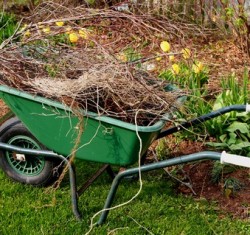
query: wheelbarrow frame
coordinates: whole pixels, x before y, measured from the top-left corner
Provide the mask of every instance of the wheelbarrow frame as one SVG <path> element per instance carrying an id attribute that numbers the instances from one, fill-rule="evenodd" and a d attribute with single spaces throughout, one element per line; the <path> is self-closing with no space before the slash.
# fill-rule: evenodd
<path id="1" fill-rule="evenodd" d="M 245 157 L 237 155 L 228 154 L 224 152 L 205 151 L 173 158 L 171 159 L 159 161 L 160 162 L 151 163 L 137 167 L 127 169 L 117 174 L 114 178 L 105 203 L 100 217 L 97 223 L 99 225 L 105 222 L 115 197 L 116 192 L 122 180 L 127 177 L 130 177 L 141 172 L 146 172 L 164 168 L 167 167 L 186 163 L 201 160 L 220 160 L 221 163 L 229 163 L 246 167 L 250 167 L 250 158 Z M 106 164 L 96 172 L 96 174 L 91 178 L 77 191 L 76 177 L 74 163 L 70 161 L 67 157 L 58 154 L 52 151 L 44 150 L 40 150 L 28 149 L 15 146 L 7 144 L 0 142 L 0 149 L 17 152 L 21 154 L 27 154 L 37 156 L 45 156 L 50 158 L 59 159 L 64 162 L 69 169 L 69 176 L 71 196 L 72 210 L 77 219 L 81 219 L 81 214 L 79 210 L 78 204 L 78 200 L 80 196 L 88 187 L 91 183 L 95 180 L 106 170 L 113 174 L 109 164 Z M 226 107 L 220 109 L 183 123 L 175 127 L 173 127 L 159 133 L 157 139 L 163 138 L 168 135 L 179 131 L 186 128 L 199 124 L 208 120 L 229 112 L 233 111 L 246 112 L 250 112 L 250 105 L 234 105 Z"/>

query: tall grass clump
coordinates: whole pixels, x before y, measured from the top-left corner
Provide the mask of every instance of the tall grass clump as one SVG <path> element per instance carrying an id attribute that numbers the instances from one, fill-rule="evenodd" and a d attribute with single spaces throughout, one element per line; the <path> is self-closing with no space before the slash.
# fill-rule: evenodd
<path id="1" fill-rule="evenodd" d="M 0 12 L 0 44 L 5 40 L 8 38 L 12 36 L 15 31 L 17 27 L 17 21 L 14 15 L 12 14 L 7 13 L 3 12 Z"/>

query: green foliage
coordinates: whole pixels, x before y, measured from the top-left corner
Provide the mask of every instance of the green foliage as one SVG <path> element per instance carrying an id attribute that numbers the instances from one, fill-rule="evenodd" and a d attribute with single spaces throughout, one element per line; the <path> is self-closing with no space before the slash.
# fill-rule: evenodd
<path id="1" fill-rule="evenodd" d="M 224 165 L 217 161 L 215 163 L 214 161 L 213 168 L 211 174 L 211 179 L 213 183 L 218 183 L 220 182 L 223 171 Z"/>
<path id="2" fill-rule="evenodd" d="M 124 49 L 122 53 L 124 54 L 126 62 L 131 62 L 141 59 L 142 56 L 136 51 L 131 47 L 126 48 L 125 51 Z"/>
<path id="3" fill-rule="evenodd" d="M 180 63 L 180 74 L 175 74 L 170 70 L 165 71 L 160 74 L 160 78 L 164 79 L 177 84 L 182 89 L 187 91 L 187 99 L 185 103 L 184 109 L 179 110 L 182 112 L 177 113 L 177 118 L 176 122 L 182 122 L 202 115 L 211 111 L 211 104 L 210 100 L 205 100 L 208 95 L 208 90 L 204 87 L 208 80 L 208 72 L 206 68 L 203 69 L 197 73 L 194 72 L 191 66 L 187 63 Z M 204 133 L 206 129 L 205 123 L 204 125 L 197 126 L 191 131 L 183 131 L 179 134 L 181 138 L 191 138 L 197 139 L 197 136 L 194 135 L 194 133 Z"/>
<path id="4" fill-rule="evenodd" d="M 211 99 L 207 99 L 208 95 L 208 92 L 204 86 L 208 80 L 208 76 L 205 70 L 197 74 L 185 65 L 181 64 L 180 69 L 180 73 L 177 75 L 168 70 L 161 74 L 160 77 L 179 84 L 180 87 L 188 90 L 187 102 L 185 104 L 185 110 L 183 110 L 177 115 L 180 122 L 206 114 L 213 110 L 217 110 L 224 107 L 236 104 L 246 104 L 249 97 L 248 84 L 248 71 L 245 71 L 242 83 L 238 82 L 237 81 L 236 77 L 232 75 L 227 79 L 223 79 L 221 84 L 223 91 L 217 96 L 215 100 Z M 248 156 L 250 156 L 250 130 L 249 126 L 250 122 L 250 115 L 246 113 L 231 112 L 213 119 L 193 128 L 191 131 L 185 131 L 179 134 L 183 138 L 198 138 L 194 134 L 202 133 L 216 138 L 216 142 L 208 143 L 208 145 L 215 147 L 219 149 L 227 150 Z"/>
<path id="5" fill-rule="evenodd" d="M 162 139 L 160 139 L 157 145 L 155 151 L 156 149 L 156 154 L 158 159 L 160 160 L 165 158 L 168 152 L 168 149 L 166 145 L 166 139 L 164 138 Z"/>
<path id="6" fill-rule="evenodd" d="M 231 7 L 226 7 L 225 10 L 225 12 L 228 17 L 232 17 L 235 13 L 233 8 Z"/>
<path id="7" fill-rule="evenodd" d="M 159 160 L 163 160 L 169 157 L 172 157 L 171 153 L 173 153 L 173 148 L 175 148 L 179 143 L 179 139 L 171 138 L 161 138 L 163 139 L 159 139 L 158 143 L 155 149 L 157 158 Z"/>
<path id="8" fill-rule="evenodd" d="M 204 91 L 204 84 L 206 84 L 208 80 L 208 72 L 206 68 L 202 70 L 198 73 L 196 73 L 193 71 L 191 66 L 187 62 L 183 62 L 179 64 L 180 70 L 179 74 L 174 74 L 172 70 L 170 69 L 164 71 L 158 76 L 161 78 L 177 84 L 178 84 L 180 88 L 189 89 L 190 89 L 190 93 L 191 93 L 197 89 Z"/>
<path id="9" fill-rule="evenodd" d="M 221 83 L 222 88 L 222 92 L 217 96 L 215 100 L 211 99 L 209 100 L 205 97 L 209 94 L 204 86 L 208 78 L 207 74 L 205 72 L 196 74 L 192 72 L 185 66 L 181 66 L 180 72 L 178 75 L 174 74 L 169 70 L 161 74 L 161 77 L 168 80 L 179 84 L 183 89 L 188 88 L 189 93 L 185 108 L 186 112 L 185 116 L 182 109 L 182 113 L 177 115 L 180 122 L 206 114 L 213 110 L 217 110 L 224 107 L 236 104 L 246 104 L 249 98 L 248 81 L 248 71 L 245 71 L 242 82 L 238 82 L 235 76 L 231 75 L 228 79 L 223 79 Z M 207 143 L 209 145 L 214 147 L 218 150 L 220 149 L 250 157 L 250 117 L 249 113 L 231 112 L 212 119 L 194 128 L 190 131 L 183 131 L 177 134 L 182 138 L 197 139 L 197 135 L 204 132 L 211 137 L 215 137 L 216 141 Z M 235 167 L 222 165 L 219 163 L 215 163 L 211 175 L 213 183 L 219 183 L 223 177 L 223 174 L 227 174 L 234 171 Z M 159 155 L 165 154 L 162 145 L 159 145 Z M 229 196 L 233 191 L 232 189 L 226 188 L 225 193 Z"/>
<path id="10" fill-rule="evenodd" d="M 244 113 L 234 112 L 228 113 L 213 119 L 208 122 L 208 127 L 207 129 L 210 135 L 216 137 L 216 142 L 212 143 L 207 143 L 211 146 L 222 149 L 227 150 L 234 153 L 250 156 L 250 130 L 249 126 L 250 122 L 250 117 L 249 113 L 243 112 Z M 216 110 L 223 107 L 235 104 L 246 104 L 249 95 L 248 86 L 248 80 L 247 73 L 246 71 L 243 81 L 243 85 L 236 82 L 236 78 L 232 76 L 228 80 L 221 82 L 224 89 L 220 95 L 218 95 L 213 105 L 213 109 Z"/>
<path id="11" fill-rule="evenodd" d="M 13 35 L 17 27 L 17 21 L 14 15 L 3 12 L 0 12 L 0 44 L 6 39 Z"/>
<path id="12" fill-rule="evenodd" d="M 51 65 L 47 64 L 49 65 L 45 65 L 45 69 L 48 73 L 49 77 L 53 78 L 57 76 L 55 75 L 57 75 L 59 71 L 57 67 L 55 65 Z"/>
<path id="13" fill-rule="evenodd" d="M 238 179 L 231 177 L 230 177 L 226 179 L 223 188 L 224 186 L 224 194 L 228 199 L 231 195 L 235 195 L 235 193 L 241 189 L 243 185 L 242 184 Z"/>
<path id="14" fill-rule="evenodd" d="M 63 44 L 63 43 L 67 44 L 71 44 L 69 40 L 69 38 L 67 34 L 63 33 L 60 33 L 62 34 L 59 34 L 51 36 L 48 38 L 50 43 L 55 46 L 59 44 Z"/>
<path id="15" fill-rule="evenodd" d="M 238 179 L 231 177 L 230 177 L 226 179 L 224 183 L 224 189 L 231 189 L 234 193 L 238 191 L 242 188 L 243 185 L 242 184 Z"/>
<path id="16" fill-rule="evenodd" d="M 91 6 L 95 4 L 96 1 L 94 0 L 84 0 L 87 4 Z"/>

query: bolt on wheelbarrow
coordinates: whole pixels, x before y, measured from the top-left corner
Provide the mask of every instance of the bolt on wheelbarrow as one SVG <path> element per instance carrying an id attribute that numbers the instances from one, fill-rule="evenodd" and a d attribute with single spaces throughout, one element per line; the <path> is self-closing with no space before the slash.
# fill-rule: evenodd
<path id="1" fill-rule="evenodd" d="M 113 173 L 109 165 L 116 165 L 124 167 L 128 167 L 138 161 L 139 153 L 141 158 L 146 154 L 147 150 L 153 141 L 179 131 L 232 111 L 246 112 L 250 112 L 250 105 L 232 105 L 183 123 L 178 126 L 162 131 L 167 120 L 171 119 L 170 115 L 165 115 L 165 120 L 161 120 L 150 126 L 138 126 L 108 117 L 102 116 L 82 110 L 83 121 L 82 122 L 84 132 L 81 133 L 79 146 L 74 149 L 74 142 L 79 132 L 79 118 L 74 114 L 70 108 L 60 103 L 41 97 L 32 95 L 4 86 L 0 86 L 0 97 L 12 111 L 16 117 L 7 120 L 0 128 L 0 148 L 1 150 L 0 163 L 7 175 L 17 181 L 34 185 L 45 185 L 54 177 L 53 172 L 53 168 L 61 166 L 64 162 L 69 168 L 71 197 L 73 212 L 78 219 L 82 218 L 78 208 L 78 201 L 79 197 L 92 182 L 97 179 L 100 174 L 107 170 L 114 178 L 101 215 L 97 224 L 101 224 L 106 220 L 117 190 L 120 183 L 124 178 L 133 176 L 141 172 L 146 172 L 167 167 L 205 159 L 217 160 L 224 164 L 233 164 L 246 167 L 250 167 L 250 158 L 226 153 L 207 151 L 191 154 L 127 169 L 117 174 Z M 70 160 L 72 155 L 81 160 L 104 163 L 104 166 L 77 191 L 75 171 L 73 162 Z"/>

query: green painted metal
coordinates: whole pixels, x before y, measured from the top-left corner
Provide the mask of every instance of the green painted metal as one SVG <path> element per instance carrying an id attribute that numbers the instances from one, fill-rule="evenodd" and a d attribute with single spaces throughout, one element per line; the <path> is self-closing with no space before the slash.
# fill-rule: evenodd
<path id="1" fill-rule="evenodd" d="M 6 158 L 13 170 L 14 170 L 18 173 L 25 176 L 35 176 L 40 174 L 44 168 L 45 164 L 45 161 L 43 156 L 35 156 L 27 155 L 25 161 L 21 161 L 16 159 L 15 152 L 11 151 L 6 151 Z M 40 146 L 32 139 L 26 136 L 21 135 L 17 135 L 10 139 L 7 144 L 29 149 L 40 149 Z"/>
<path id="2" fill-rule="evenodd" d="M 97 223 L 99 224 L 99 225 L 104 223 L 107 217 L 110 210 L 108 209 L 110 208 L 115 196 L 117 190 L 120 183 L 123 178 L 137 174 L 140 172 L 146 172 L 163 168 L 180 164 L 188 163 L 189 162 L 208 159 L 213 160 L 220 160 L 221 156 L 221 153 L 209 151 L 203 151 L 205 152 L 201 152 L 174 158 L 141 166 L 140 168 L 138 167 L 128 169 L 118 174 L 113 181 L 111 188 L 108 195 L 101 215 Z"/>
<path id="3" fill-rule="evenodd" d="M 76 158 L 84 160 L 107 163 L 124 166 L 134 164 L 138 159 L 140 144 L 137 132 L 140 136 L 142 143 L 142 148 L 141 155 L 145 153 L 152 141 L 156 138 L 166 122 L 161 120 L 151 126 L 137 126 L 115 119 L 103 116 L 99 116 L 96 114 L 79 110 L 83 119 L 83 128 L 80 141 L 76 151 Z M 0 96 L 12 111 L 24 124 L 30 131 L 43 145 L 59 154 L 66 156 L 72 156 L 77 136 L 80 129 L 78 126 L 81 120 L 72 111 L 69 107 L 57 102 L 37 96 L 33 96 L 27 93 L 23 92 L 4 86 L 0 86 Z"/>

